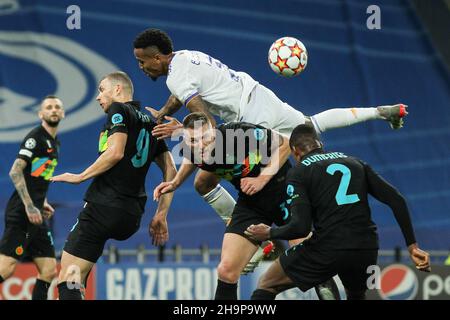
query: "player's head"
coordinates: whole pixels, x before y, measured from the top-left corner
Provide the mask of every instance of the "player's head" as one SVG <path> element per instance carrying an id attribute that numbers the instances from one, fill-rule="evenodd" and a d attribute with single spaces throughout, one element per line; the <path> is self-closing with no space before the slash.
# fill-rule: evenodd
<path id="1" fill-rule="evenodd" d="M 313 150 L 318 149 L 322 149 L 323 145 L 315 129 L 312 125 L 303 124 L 296 127 L 293 131 L 290 138 L 289 143 L 293 154 L 297 161 L 298 161 L 305 155 Z"/>
<path id="2" fill-rule="evenodd" d="M 63 102 L 57 97 L 53 95 L 48 95 L 42 99 L 38 115 L 40 119 L 51 127 L 57 127 L 59 123 L 64 117 L 65 113 L 64 114 Z"/>
<path id="3" fill-rule="evenodd" d="M 139 34 L 134 41 L 134 54 L 139 64 L 139 68 L 154 81 L 160 76 L 167 75 L 170 61 L 170 57 L 173 51 L 173 46 L 172 41 L 168 35 L 164 31 L 157 29 L 147 29 Z"/>
<path id="4" fill-rule="evenodd" d="M 133 91 L 134 91 L 132 82 L 128 75 L 125 72 L 117 71 L 107 75 L 99 82 L 98 89 L 99 93 L 96 99 L 106 114 L 112 102 L 120 102 L 124 103 L 133 99 Z"/>
<path id="5" fill-rule="evenodd" d="M 195 158 L 200 159 L 206 160 L 211 158 L 215 143 L 215 131 L 210 121 L 207 116 L 203 113 L 199 112 L 195 112 L 186 116 L 183 120 L 183 128 L 184 142 L 190 149 L 193 153 Z"/>

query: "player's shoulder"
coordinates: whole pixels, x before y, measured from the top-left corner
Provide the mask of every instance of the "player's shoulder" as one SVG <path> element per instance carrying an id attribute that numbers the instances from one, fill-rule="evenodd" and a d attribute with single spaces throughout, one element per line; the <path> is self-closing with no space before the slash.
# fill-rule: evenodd
<path id="1" fill-rule="evenodd" d="M 120 111 L 127 111 L 128 108 L 126 104 L 125 103 L 117 102 L 113 102 L 108 109 L 108 114 L 114 113 Z"/>
<path id="2" fill-rule="evenodd" d="M 355 156 L 342 153 L 339 153 L 345 156 L 342 158 L 344 162 L 351 164 L 353 164 L 359 166 L 364 166 L 365 164 L 365 162 L 359 158 Z"/>
<path id="3" fill-rule="evenodd" d="M 229 122 L 223 123 L 217 126 L 217 129 L 224 134 L 231 131 L 233 132 L 233 136 L 240 133 L 244 135 L 247 135 L 253 132 L 255 129 L 260 130 L 255 125 L 244 122 L 238 122 L 232 121 L 234 122 Z"/>
<path id="4" fill-rule="evenodd" d="M 175 51 L 171 61 L 169 65 L 168 76 L 169 76 L 174 72 L 187 68 L 190 64 L 193 56 L 193 52 L 189 50 L 178 50 L 180 51 Z"/>
<path id="5" fill-rule="evenodd" d="M 45 129 L 41 126 L 43 125 L 38 125 L 40 126 L 37 126 L 30 130 L 25 137 L 38 136 L 44 135 L 43 134 L 43 130 Z"/>
<path id="6" fill-rule="evenodd" d="M 44 131 L 45 129 L 41 126 L 37 126 L 28 132 L 26 136 L 23 139 L 20 148 L 19 155 L 26 156 L 30 159 L 32 155 L 36 150 L 40 150 L 46 147 L 46 136 Z"/>
<path id="7" fill-rule="evenodd" d="M 107 117 L 108 119 L 105 127 L 109 127 L 111 129 L 118 126 L 125 126 L 131 119 L 132 117 L 131 108 L 133 108 L 125 103 L 117 102 L 113 102 L 108 109 L 107 113 Z"/>
<path id="8" fill-rule="evenodd" d="M 37 142 L 45 135 L 44 131 L 45 129 L 40 125 L 39 125 L 28 132 L 23 139 L 24 144 L 25 143 L 28 142 L 28 145 L 36 145 Z"/>
<path id="9" fill-rule="evenodd" d="M 355 156 L 347 154 L 343 152 L 329 152 L 324 154 L 328 159 L 324 160 L 324 164 L 328 169 L 330 165 L 335 165 L 336 170 L 342 169 L 342 167 L 336 167 L 336 165 L 348 167 L 346 168 L 350 169 L 354 174 L 359 170 L 363 170 L 366 165 L 362 160 Z"/>
<path id="10" fill-rule="evenodd" d="M 174 55 L 172 61 L 181 61 L 191 59 L 192 55 L 193 55 L 194 51 L 185 49 L 183 50 L 179 50 L 174 52 Z"/>
<path id="11" fill-rule="evenodd" d="M 305 166 L 300 162 L 298 162 L 288 170 L 287 175 L 287 180 L 302 180 L 305 176 L 307 174 L 308 168 Z"/>
<path id="12" fill-rule="evenodd" d="M 174 88 L 173 89 L 177 88 L 180 84 L 179 79 L 185 77 L 189 70 L 191 63 L 191 55 L 190 51 L 186 50 L 175 51 L 168 67 L 168 71 L 166 81 L 166 85 L 170 88 L 168 89 Z"/>

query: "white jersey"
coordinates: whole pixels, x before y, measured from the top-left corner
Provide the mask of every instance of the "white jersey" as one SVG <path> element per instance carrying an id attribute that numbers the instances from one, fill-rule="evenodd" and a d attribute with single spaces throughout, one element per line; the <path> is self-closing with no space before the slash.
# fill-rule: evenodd
<path id="1" fill-rule="evenodd" d="M 166 83 L 170 91 L 178 100 L 187 105 L 192 98 L 198 95 L 206 102 L 209 112 L 227 122 L 234 121 L 239 121 L 244 111 L 249 99 L 250 94 L 258 83 L 249 75 L 243 72 L 237 72 L 229 68 L 218 60 L 204 53 L 197 51 L 182 50 L 176 52 L 170 63 Z"/>

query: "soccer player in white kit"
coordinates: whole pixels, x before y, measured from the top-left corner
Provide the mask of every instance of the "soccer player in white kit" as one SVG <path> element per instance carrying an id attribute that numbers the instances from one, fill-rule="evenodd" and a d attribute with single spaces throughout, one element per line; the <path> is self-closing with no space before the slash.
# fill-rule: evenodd
<path id="1" fill-rule="evenodd" d="M 166 83 L 171 94 L 165 105 L 159 111 L 148 107 L 159 124 L 152 134 L 161 138 L 170 137 L 173 131 L 179 127 L 179 123 L 174 119 L 167 117 L 178 111 L 183 103 L 190 112 L 202 112 L 208 115 L 211 121 L 215 125 L 214 115 L 226 122 L 241 121 L 263 126 L 289 137 L 293 129 L 300 124 L 309 123 L 320 133 L 330 129 L 345 127 L 368 120 L 380 119 L 387 120 L 394 129 L 402 127 L 403 121 L 402 117 L 407 114 L 406 107 L 402 104 L 369 108 L 355 108 L 333 109 L 308 117 L 298 110 L 283 102 L 270 90 L 256 81 L 247 73 L 234 71 L 218 60 L 202 52 L 186 50 L 174 51 L 171 39 L 164 31 L 157 29 L 147 29 L 138 35 L 134 42 L 134 54 L 142 71 L 155 81 L 159 76 L 167 76 Z M 195 177 L 194 187 L 226 223 L 230 219 L 235 203 L 230 194 L 220 185 L 218 180 L 213 174 L 200 170 Z M 254 185 L 258 190 L 264 186 Z M 164 118 L 170 122 L 162 124 Z"/>

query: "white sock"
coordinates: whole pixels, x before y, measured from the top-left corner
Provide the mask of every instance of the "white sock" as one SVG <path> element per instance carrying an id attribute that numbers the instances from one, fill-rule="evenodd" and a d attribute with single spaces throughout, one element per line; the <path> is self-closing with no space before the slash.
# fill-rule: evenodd
<path id="1" fill-rule="evenodd" d="M 379 114 L 378 109 L 374 107 L 372 108 L 342 108 L 330 109 L 315 115 L 311 117 L 312 120 L 316 128 L 316 130 L 319 129 L 319 133 L 324 132 L 331 129 L 340 128 L 352 125 L 369 120 L 379 119 L 383 119 Z"/>
<path id="2" fill-rule="evenodd" d="M 228 223 L 231 218 L 236 202 L 230 194 L 219 184 L 215 188 L 206 194 L 202 196 L 208 204 L 212 205 L 211 206 L 226 224 Z"/>

